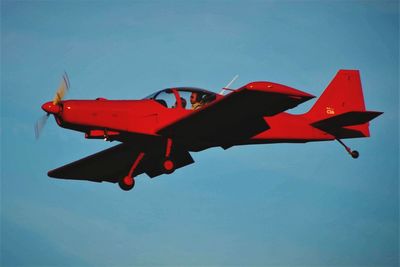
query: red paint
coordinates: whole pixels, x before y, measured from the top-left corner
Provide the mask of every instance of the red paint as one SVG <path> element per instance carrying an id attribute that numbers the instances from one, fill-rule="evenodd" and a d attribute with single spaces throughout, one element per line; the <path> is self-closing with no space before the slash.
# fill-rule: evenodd
<path id="1" fill-rule="evenodd" d="M 42 105 L 42 109 L 46 112 L 50 114 L 54 114 L 56 115 L 60 113 L 61 111 L 61 106 L 57 104 L 53 104 L 53 103 L 51 100 L 50 102 L 46 102 L 46 103 Z"/>
<path id="2" fill-rule="evenodd" d="M 283 85 L 275 83 L 270 82 L 266 82 L 260 81 L 262 82 L 252 82 L 244 86 L 244 88 L 246 88 L 254 90 L 266 92 L 283 94 L 288 95 L 299 98 L 300 97 L 314 97 L 314 96 L 305 92 Z"/>
<path id="3" fill-rule="evenodd" d="M 174 163 L 170 160 L 165 160 L 163 164 L 163 166 L 165 170 L 170 171 L 174 169 Z"/>
<path id="4" fill-rule="evenodd" d="M 131 177 L 132 177 L 133 173 L 136 169 L 140 162 L 143 158 L 145 154 L 142 151 L 137 157 L 129 172 L 128 176 Z"/>
<path id="5" fill-rule="evenodd" d="M 270 127 L 271 128 L 251 138 L 254 140 L 262 141 L 263 140 L 267 140 L 271 142 L 282 140 L 305 141 L 313 141 L 334 140 L 335 137 L 314 127 L 310 125 L 312 121 L 311 121 L 302 115 L 294 115 L 286 113 L 281 113 L 271 117 L 264 117 L 265 121 L 267 122 Z"/>
<path id="6" fill-rule="evenodd" d="M 166 158 L 170 156 L 172 145 L 172 140 L 171 138 L 167 138 L 167 143 L 165 156 Z"/>
<path id="7" fill-rule="evenodd" d="M 90 130 L 86 133 L 85 134 L 85 138 L 90 139 L 107 139 L 111 137 L 114 138 L 120 134 L 119 132 L 108 130 Z"/>
<path id="8" fill-rule="evenodd" d="M 129 176 L 125 176 L 123 180 L 124 184 L 128 186 L 132 186 L 133 184 L 134 179 L 133 178 Z"/>
<path id="9" fill-rule="evenodd" d="M 252 82 L 226 95 L 219 95 L 205 90 L 190 88 L 174 88 L 161 91 L 141 100 L 108 100 L 102 97 L 95 100 L 62 100 L 55 105 L 51 102 L 43 104 L 42 109 L 55 116 L 57 123 L 62 127 L 85 133 L 86 138 L 125 142 L 129 143 L 138 155 L 129 170 L 124 170 L 128 175 L 124 182 L 128 183 L 146 153 L 146 162 L 141 170 L 154 176 L 159 175 L 159 167 L 169 171 L 194 161 L 187 156 L 188 151 L 198 151 L 217 146 L 228 148 L 235 145 L 273 143 L 298 143 L 316 141 L 324 141 L 347 138 L 369 137 L 369 121 L 381 114 L 381 112 L 366 111 L 359 72 L 355 70 L 340 70 L 308 113 L 296 115 L 285 112 L 315 96 L 288 86 L 264 81 Z M 196 110 L 183 109 L 181 97 L 190 92 L 195 92 L 201 95 L 202 107 Z M 352 151 L 340 141 L 354 158 L 358 157 L 358 152 Z M 162 167 L 158 157 L 163 157 Z M 151 162 L 156 157 L 158 164 Z M 172 156 L 175 162 L 166 158 Z M 190 100 L 185 99 L 189 108 Z M 117 174 L 122 170 L 114 170 Z M 84 177 L 88 180 L 96 178 Z"/>

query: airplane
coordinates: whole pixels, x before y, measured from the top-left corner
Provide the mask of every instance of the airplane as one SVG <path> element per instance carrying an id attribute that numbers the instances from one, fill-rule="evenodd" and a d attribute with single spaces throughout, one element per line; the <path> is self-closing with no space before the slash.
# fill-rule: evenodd
<path id="1" fill-rule="evenodd" d="M 48 117 L 52 114 L 60 127 L 84 133 L 86 139 L 102 139 L 108 141 L 119 141 L 117 145 L 55 169 L 48 172 L 49 177 L 64 179 L 117 183 L 122 190 L 128 191 L 134 187 L 136 177 L 144 172 L 151 178 L 164 174 L 171 174 L 176 170 L 195 162 L 189 152 L 198 152 L 214 147 L 228 148 L 241 145 L 283 143 L 301 143 L 321 141 L 338 141 L 353 158 L 359 158 L 359 152 L 346 146 L 341 139 L 370 137 L 369 122 L 384 112 L 366 111 L 359 70 L 339 70 L 336 75 L 309 111 L 303 114 L 291 114 L 286 111 L 316 97 L 308 93 L 281 84 L 265 81 L 251 82 L 237 89 L 224 88 L 227 94 L 213 92 L 203 89 L 191 87 L 172 87 L 158 91 L 140 100 L 110 100 L 103 98 L 92 100 L 62 100 L 70 85 L 68 77 L 65 73 L 54 100 L 43 104 L 42 109 L 47 113 L 34 125 L 38 137 Z"/>

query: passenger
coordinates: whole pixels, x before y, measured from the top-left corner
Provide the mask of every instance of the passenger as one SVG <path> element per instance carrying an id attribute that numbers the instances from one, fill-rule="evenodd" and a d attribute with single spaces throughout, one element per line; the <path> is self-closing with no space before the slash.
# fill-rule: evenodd
<path id="1" fill-rule="evenodd" d="M 185 109 L 187 104 L 186 100 L 184 98 L 180 97 L 182 108 L 184 108 Z M 175 103 L 172 107 L 172 108 L 176 108 L 178 105 L 176 101 Z"/>
<path id="2" fill-rule="evenodd" d="M 192 92 L 190 99 L 190 101 L 192 105 L 192 110 L 195 110 L 199 108 L 203 105 L 201 102 L 201 98 L 200 94 L 199 94 L 196 92 Z"/>
<path id="3" fill-rule="evenodd" d="M 181 97 L 180 100 L 181 98 L 181 102 L 182 108 L 184 108 L 185 110 L 187 103 L 185 99 Z"/>

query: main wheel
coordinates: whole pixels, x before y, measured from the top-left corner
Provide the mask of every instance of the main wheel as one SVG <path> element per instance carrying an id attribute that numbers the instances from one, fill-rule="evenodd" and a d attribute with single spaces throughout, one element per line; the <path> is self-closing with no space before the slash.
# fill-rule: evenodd
<path id="1" fill-rule="evenodd" d="M 174 172 L 175 168 L 175 164 L 174 163 L 171 159 L 167 158 L 163 160 L 162 164 L 162 168 L 164 172 L 165 173 L 169 174 L 173 172 Z"/>
<path id="2" fill-rule="evenodd" d="M 119 185 L 122 190 L 127 191 L 131 190 L 134 186 L 135 184 L 135 180 L 134 178 L 129 176 L 126 176 L 119 181 Z"/>
<path id="3" fill-rule="evenodd" d="M 359 152 L 355 150 L 351 152 L 351 156 L 355 159 L 359 157 Z"/>

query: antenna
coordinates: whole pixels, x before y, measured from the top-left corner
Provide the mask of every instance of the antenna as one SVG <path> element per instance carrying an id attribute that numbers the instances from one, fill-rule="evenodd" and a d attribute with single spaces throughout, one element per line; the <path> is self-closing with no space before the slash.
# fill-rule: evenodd
<path id="1" fill-rule="evenodd" d="M 224 88 L 222 88 L 221 92 L 219 94 L 223 95 L 225 91 L 234 91 L 234 90 L 229 88 L 235 81 L 239 76 L 240 75 L 236 75 Z"/>

